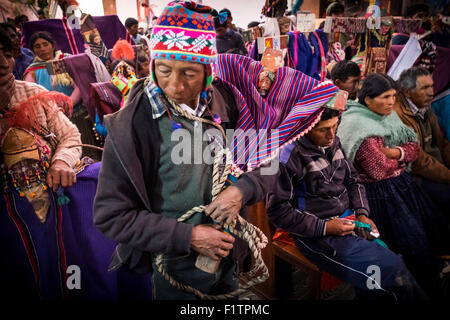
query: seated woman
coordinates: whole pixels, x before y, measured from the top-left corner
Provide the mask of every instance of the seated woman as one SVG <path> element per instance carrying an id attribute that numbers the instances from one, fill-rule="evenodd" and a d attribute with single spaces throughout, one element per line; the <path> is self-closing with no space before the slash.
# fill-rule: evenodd
<path id="1" fill-rule="evenodd" d="M 41 85 L 48 90 L 61 92 L 70 97 L 74 106 L 78 104 L 81 100 L 81 98 L 79 90 L 68 73 L 64 73 L 50 76 L 44 63 L 49 61 L 62 59 L 68 56 L 68 55 L 56 49 L 55 43 L 50 34 L 46 32 L 35 32 L 30 39 L 30 45 L 35 55 L 35 58 L 33 62 L 24 72 L 24 81 L 34 82 Z"/>
<path id="2" fill-rule="evenodd" d="M 446 231 L 445 222 L 431 201 L 415 183 L 408 172 L 410 165 L 418 156 L 419 148 L 415 132 L 403 124 L 393 109 L 396 98 L 395 84 L 391 78 L 383 74 L 370 74 L 365 80 L 358 97 L 359 102 L 348 101 L 348 109 L 343 115 L 338 134 L 347 157 L 352 161 L 359 175 L 359 180 L 364 184 L 371 211 L 371 216 L 384 240 L 393 251 L 402 254 L 408 267 L 425 290 L 429 289 L 430 281 L 432 274 L 432 254 L 444 249 L 448 249 L 448 239 L 444 236 Z"/>

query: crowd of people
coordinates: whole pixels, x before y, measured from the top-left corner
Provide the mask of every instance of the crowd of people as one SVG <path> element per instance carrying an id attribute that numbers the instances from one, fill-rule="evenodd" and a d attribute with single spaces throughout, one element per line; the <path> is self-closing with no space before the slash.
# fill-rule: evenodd
<path id="1" fill-rule="evenodd" d="M 203 295 L 229 294 L 239 288 L 239 272 L 246 269 L 249 255 L 246 243 L 230 231 L 249 215 L 246 207 L 264 200 L 271 225 L 290 234 L 298 250 L 319 268 L 353 286 L 359 299 L 417 300 L 443 297 L 446 293 L 439 290 L 439 281 L 450 276 L 450 142 L 449 83 L 436 92 L 432 68 L 419 62 L 404 69 L 396 81 L 384 72 L 372 72 L 352 57 L 358 51 L 353 35 L 324 33 L 322 25 L 308 37 L 296 30 L 295 11 L 287 12 L 282 1 L 267 1 L 262 9 L 267 22 L 251 22 L 246 30 L 234 26 L 232 13 L 226 8 L 219 11 L 192 1 L 172 1 L 145 31 L 136 19 L 128 18 L 124 24 L 130 39 L 117 39 L 105 61 L 92 57 L 95 82 L 89 83 L 90 95 L 85 99 L 85 83 L 79 83 L 69 69 L 56 70 L 57 63 L 74 57 L 62 51 L 51 32 L 37 31 L 26 41 L 28 48 L 20 44 L 23 17 L 0 25 L 0 126 L 3 190 L 0 205 L 0 247 L 2 288 L 15 297 L 49 300 L 71 299 L 197 299 Z M 259 53 L 258 40 L 263 36 L 288 37 L 289 42 L 276 65 L 266 63 L 267 52 Z M 427 40 L 438 46 L 448 46 L 448 25 L 441 23 L 439 31 L 427 21 L 420 26 L 434 31 Z M 82 267 L 82 291 L 67 290 L 69 264 Z M 335 18 L 345 16 L 345 7 L 337 1 L 329 6 L 325 15 Z M 381 271 L 374 290 L 368 284 L 370 266 L 377 266 Z M 251 130 L 278 131 L 268 136 L 269 143 L 263 146 Z M 409 9 L 409 17 L 426 19 L 428 13 L 424 6 Z M 203 271 L 199 257 L 208 257 L 216 266 L 213 271 Z M 392 43 L 406 43 L 411 35 L 403 33 L 392 36 Z M 315 48 L 308 63 L 297 45 Z M 216 192 L 218 173 L 227 176 L 226 186 Z M 182 220 L 187 211 L 205 205 L 186 220 Z M 173 284 L 174 280 L 199 291 L 185 290 Z M 221 157 L 225 149 L 232 153 L 226 164 Z M 89 39 L 101 46 L 100 34 Z M 241 143 L 248 154 L 239 155 Z M 86 154 L 85 148 L 102 152 Z M 275 25 L 276 33 L 266 34 Z"/>

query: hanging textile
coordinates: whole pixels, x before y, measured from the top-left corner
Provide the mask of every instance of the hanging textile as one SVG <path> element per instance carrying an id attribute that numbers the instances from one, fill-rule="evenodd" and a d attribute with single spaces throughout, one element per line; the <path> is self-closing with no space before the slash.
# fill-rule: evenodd
<path id="1" fill-rule="evenodd" d="M 79 29 L 71 29 L 66 19 L 46 19 L 44 20 L 30 21 L 23 24 L 22 38 L 24 47 L 31 49 L 29 41 L 33 33 L 40 31 L 44 31 L 49 32 L 60 50 L 67 53 L 75 54 L 84 52 L 85 48 L 85 41 Z M 109 49 L 113 47 L 117 40 L 127 38 L 127 30 L 116 15 L 108 15 L 106 16 L 92 17 L 94 23 L 105 46 Z"/>
<path id="2" fill-rule="evenodd" d="M 25 47 L 31 50 L 30 43 L 30 38 L 35 32 L 42 31 L 49 32 L 57 45 L 57 48 L 63 52 L 73 54 L 77 54 L 80 52 L 84 52 L 84 41 L 79 31 L 80 30 L 72 30 L 69 26 L 66 19 L 44 19 L 46 20 L 31 21 L 23 23 L 22 35 L 23 37 Z"/>
<path id="3" fill-rule="evenodd" d="M 368 74 L 376 72 L 381 73 L 385 73 L 386 71 L 387 62 L 392 34 L 392 20 L 383 20 L 380 30 L 375 29 L 371 29 L 362 34 L 358 34 L 356 41 L 359 45 L 357 54 L 351 59 L 359 64 L 362 72 L 361 74 L 363 77 Z"/>
<path id="4" fill-rule="evenodd" d="M 435 44 L 431 41 L 420 41 L 420 42 L 422 49 L 422 53 L 420 57 L 418 62 L 418 66 L 424 67 L 426 69 L 432 74 L 435 69 L 436 65 L 437 57 L 437 48 Z"/>
<path id="5" fill-rule="evenodd" d="M 419 42 L 416 36 L 410 36 L 408 41 L 397 58 L 394 63 L 390 68 L 387 74 L 388 75 L 395 80 L 399 80 L 398 79 L 402 71 L 406 70 L 413 66 L 418 57 L 422 54 L 422 50 Z"/>
<path id="6" fill-rule="evenodd" d="M 264 15 L 268 17 L 274 18 L 275 17 L 280 17 L 284 16 L 284 14 L 287 8 L 287 0 L 266 0 L 261 12 Z"/>
<path id="7" fill-rule="evenodd" d="M 310 76 L 311 76 L 310 70 L 312 65 L 313 53 L 309 42 L 306 37 L 304 33 L 296 32 L 291 32 L 293 33 L 288 33 L 289 37 L 288 49 L 288 54 L 290 62 L 288 65 L 289 66 Z"/>
<path id="8" fill-rule="evenodd" d="M 80 31 L 83 36 L 85 42 L 89 47 L 91 53 L 99 58 L 104 64 L 108 56 L 108 51 L 102 39 L 93 19 L 91 15 L 86 14 L 82 14 L 80 26 Z"/>
<path id="9" fill-rule="evenodd" d="M 367 18 L 359 17 L 355 18 L 349 17 L 327 17 L 326 19 L 330 21 L 326 21 L 324 31 L 328 33 L 363 33 L 367 31 Z M 392 21 L 393 28 L 393 32 L 398 33 L 410 33 L 415 32 L 420 26 L 423 20 L 419 19 L 408 19 L 400 17 L 382 17 L 381 22 L 389 20 Z"/>

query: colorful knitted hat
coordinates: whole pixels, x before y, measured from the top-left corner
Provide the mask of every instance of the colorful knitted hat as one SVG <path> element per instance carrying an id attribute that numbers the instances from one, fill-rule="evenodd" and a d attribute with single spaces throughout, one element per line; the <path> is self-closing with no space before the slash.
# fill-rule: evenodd
<path id="1" fill-rule="evenodd" d="M 216 11 L 210 7 L 198 4 L 192 1 L 173 1 L 168 4 L 159 17 L 156 24 L 153 28 L 150 43 L 151 56 L 152 60 L 157 59 L 165 59 L 176 60 L 200 63 L 206 65 L 207 75 L 206 88 L 212 82 L 212 72 L 211 65 L 215 60 L 217 55 L 216 42 L 216 36 L 212 14 L 217 15 Z M 153 62 L 152 62 L 151 70 L 153 74 Z M 153 80 L 156 82 L 152 73 Z"/>
<path id="2" fill-rule="evenodd" d="M 196 62 L 206 64 L 210 64 L 215 61 L 217 50 L 215 44 L 216 35 L 212 15 L 215 10 L 210 7 L 198 4 L 192 1 L 174 1 L 169 3 L 160 16 L 152 30 L 152 34 L 150 43 L 151 59 L 166 59 Z"/>

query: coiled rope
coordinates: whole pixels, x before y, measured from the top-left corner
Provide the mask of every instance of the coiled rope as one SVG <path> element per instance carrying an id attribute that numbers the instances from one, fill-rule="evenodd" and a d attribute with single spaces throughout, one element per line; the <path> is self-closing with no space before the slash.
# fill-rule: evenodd
<path id="1" fill-rule="evenodd" d="M 163 254 L 158 254 L 155 259 L 155 263 L 157 271 L 162 274 L 167 281 L 173 286 L 180 290 L 194 294 L 202 299 L 213 300 L 232 299 L 241 294 L 251 287 L 267 280 L 269 276 L 268 270 L 262 258 L 261 251 L 267 244 L 267 238 L 261 230 L 238 215 L 237 221 L 231 224 L 223 223 L 219 223 L 222 227 L 228 229 L 230 233 L 246 241 L 254 258 L 254 266 L 249 272 L 244 274 L 246 278 L 251 280 L 233 292 L 217 295 L 208 295 L 188 285 L 182 284 L 169 275 L 163 265 Z M 215 157 L 213 166 L 212 201 L 216 198 L 223 189 L 229 173 L 233 164 L 231 151 L 227 148 L 222 148 Z M 178 113 L 191 120 L 207 123 L 216 127 L 223 133 L 224 140 L 226 138 L 223 129 L 220 125 L 212 121 L 194 116 L 184 110 L 177 104 L 166 97 L 167 100 Z M 176 220 L 182 222 L 187 220 L 193 215 L 197 213 L 203 213 L 207 215 L 205 211 L 206 205 L 201 205 L 193 208 Z M 221 171 L 221 164 L 225 159 L 225 167 Z M 263 274 L 257 275 L 260 270 Z"/>

